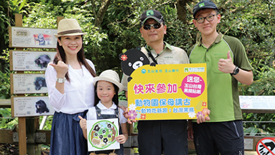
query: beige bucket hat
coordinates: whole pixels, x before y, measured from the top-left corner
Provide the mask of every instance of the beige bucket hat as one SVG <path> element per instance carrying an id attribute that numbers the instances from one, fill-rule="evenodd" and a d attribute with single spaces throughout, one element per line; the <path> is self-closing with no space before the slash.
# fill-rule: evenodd
<path id="1" fill-rule="evenodd" d="M 118 76 L 117 72 L 116 72 L 112 70 L 106 70 L 104 71 L 98 76 L 94 78 L 94 86 L 96 82 L 101 80 L 110 82 L 116 85 L 119 89 L 118 93 L 122 91 L 123 90 L 123 86 L 120 82 L 119 76 Z"/>
<path id="2" fill-rule="evenodd" d="M 58 28 L 58 34 L 55 34 L 55 37 L 67 36 L 84 35 L 87 33 L 82 32 L 81 28 L 78 23 L 76 19 L 63 19 L 59 21 Z"/>

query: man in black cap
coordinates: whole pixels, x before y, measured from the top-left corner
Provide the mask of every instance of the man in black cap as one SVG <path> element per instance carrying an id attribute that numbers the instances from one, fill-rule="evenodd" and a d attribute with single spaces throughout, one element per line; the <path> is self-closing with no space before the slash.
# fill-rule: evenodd
<path id="1" fill-rule="evenodd" d="M 187 134 L 187 120 L 158 120 L 150 121 L 138 121 L 138 137 L 139 151 L 140 155 L 161 155 L 163 151 L 165 155 L 188 155 Z M 164 36 L 167 28 L 165 24 L 164 18 L 160 12 L 155 10 L 147 10 L 141 15 L 140 22 L 141 29 L 140 27 L 141 36 L 145 39 L 146 43 L 145 47 L 142 47 L 141 50 L 148 58 L 150 62 L 154 62 L 157 64 L 180 64 L 189 63 L 189 61 L 186 52 L 182 49 L 171 45 L 163 41 Z M 127 96 L 127 81 L 128 77 L 124 73 L 122 80 L 122 82 L 126 96 Z"/>
<path id="2" fill-rule="evenodd" d="M 209 116 L 211 121 L 204 122 L 204 118 L 198 118 L 197 122 L 189 123 L 191 127 L 193 123 L 194 139 L 195 147 L 198 155 L 244 155 L 244 138 L 242 120 L 242 112 L 240 108 L 238 90 L 238 82 L 249 85 L 253 82 L 253 77 L 252 68 L 249 62 L 243 44 L 236 38 L 227 36 L 217 32 L 217 24 L 220 23 L 221 15 L 219 14 L 217 6 L 211 1 L 204 0 L 196 4 L 193 9 L 193 22 L 196 28 L 200 31 L 201 35 L 198 39 L 196 43 L 188 52 L 190 63 L 207 63 L 208 102 L 208 107 L 211 112 Z M 192 137 L 192 133 L 190 129 L 188 137 Z"/>

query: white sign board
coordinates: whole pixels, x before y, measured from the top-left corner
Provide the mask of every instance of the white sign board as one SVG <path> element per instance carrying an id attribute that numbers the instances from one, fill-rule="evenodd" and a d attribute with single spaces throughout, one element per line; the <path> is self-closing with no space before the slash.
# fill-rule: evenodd
<path id="1" fill-rule="evenodd" d="M 11 74 L 11 94 L 19 94 L 36 93 L 48 93 L 45 78 L 45 74 Z"/>
<path id="2" fill-rule="evenodd" d="M 17 117 L 34 116 L 40 116 L 49 115 L 53 115 L 55 111 L 49 103 L 49 99 L 48 96 L 36 96 L 32 97 L 12 97 L 13 111 L 14 116 L 12 117 Z"/>
<path id="3" fill-rule="evenodd" d="M 252 109 L 270 110 L 274 110 L 275 108 L 275 96 L 239 96 L 241 109 Z"/>
<path id="4" fill-rule="evenodd" d="M 88 151 L 94 151 L 111 150 L 118 149 L 120 148 L 120 144 L 114 139 L 119 135 L 119 129 L 118 120 L 117 118 L 115 119 L 109 119 L 91 120 L 87 120 L 87 133 L 88 147 Z"/>
<path id="5" fill-rule="evenodd" d="M 14 27 L 10 27 L 9 32 L 10 30 L 10 47 L 14 47 L 39 48 L 56 48 L 57 44 L 57 38 L 53 35 L 56 34 L 57 34 L 57 29 L 48 29 L 32 28 Z"/>
<path id="6" fill-rule="evenodd" d="M 253 150 L 253 138 L 244 138 L 244 149 L 247 150 Z"/>
<path id="7" fill-rule="evenodd" d="M 53 60 L 56 53 L 57 52 L 42 52 L 24 51 L 11 51 L 11 65 L 9 66 L 13 66 L 10 68 L 14 71 L 42 71 L 46 69 L 48 63 L 52 61 Z"/>

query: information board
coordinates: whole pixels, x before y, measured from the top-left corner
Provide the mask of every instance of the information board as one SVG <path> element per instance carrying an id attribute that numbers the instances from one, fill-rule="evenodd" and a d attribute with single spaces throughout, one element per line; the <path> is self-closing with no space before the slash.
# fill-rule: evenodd
<path id="1" fill-rule="evenodd" d="M 49 100 L 48 96 L 35 96 L 31 97 L 12 97 L 12 102 L 13 116 L 11 117 L 17 117 L 36 116 L 53 115 L 55 111 L 49 103 Z"/>
<path id="2" fill-rule="evenodd" d="M 245 109 L 258 110 L 258 109 L 265 110 L 274 110 L 275 108 L 275 96 L 239 96 L 241 109 Z"/>
<path id="3" fill-rule="evenodd" d="M 45 52 L 27 51 L 10 51 L 11 58 L 10 65 L 11 70 L 16 71 L 41 71 L 45 70 L 49 62 L 50 62 L 53 60 L 56 53 L 57 52 Z"/>
<path id="4" fill-rule="evenodd" d="M 56 34 L 57 34 L 57 29 L 47 29 L 33 28 L 13 27 L 9 27 L 9 38 L 9 46 L 12 47 L 20 47 L 25 48 L 23 47 L 30 48 L 56 48 L 57 44 L 57 38 L 53 35 Z"/>
<path id="5" fill-rule="evenodd" d="M 44 74 L 11 74 L 11 94 L 19 94 L 36 93 L 48 93 Z"/>

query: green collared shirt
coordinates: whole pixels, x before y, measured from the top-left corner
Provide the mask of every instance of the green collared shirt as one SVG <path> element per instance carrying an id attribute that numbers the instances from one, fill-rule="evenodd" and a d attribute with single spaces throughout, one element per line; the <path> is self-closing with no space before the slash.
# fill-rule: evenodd
<path id="1" fill-rule="evenodd" d="M 207 79 L 208 101 L 208 107 L 211 111 L 210 116 L 210 122 L 220 122 L 238 120 L 242 120 L 242 113 L 240 107 L 239 101 L 238 86 L 238 81 L 232 76 L 228 73 L 223 73 L 218 69 L 218 65 L 219 59 L 227 59 L 227 54 L 229 50 L 232 58 L 233 63 L 240 68 L 244 70 L 253 70 L 249 62 L 244 48 L 241 42 L 236 38 L 224 35 L 220 33 L 212 44 L 207 49 L 202 43 L 199 36 L 197 42 L 188 52 L 190 63 L 207 63 Z"/>

